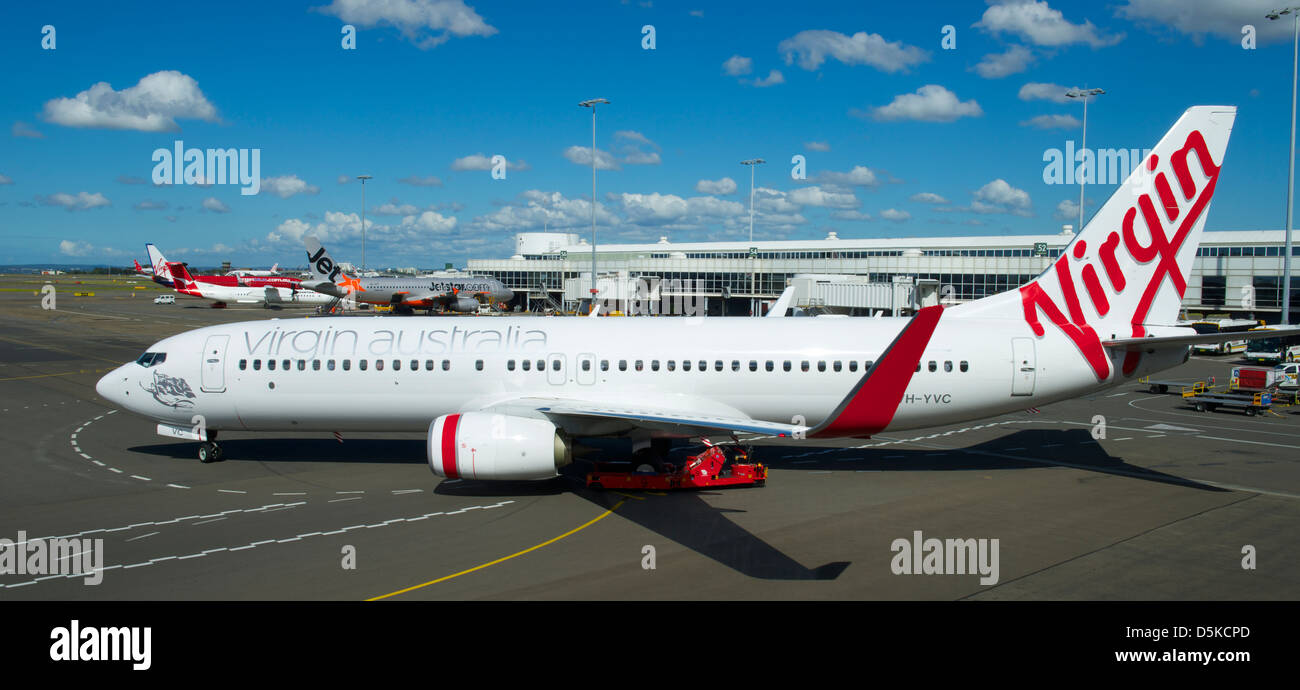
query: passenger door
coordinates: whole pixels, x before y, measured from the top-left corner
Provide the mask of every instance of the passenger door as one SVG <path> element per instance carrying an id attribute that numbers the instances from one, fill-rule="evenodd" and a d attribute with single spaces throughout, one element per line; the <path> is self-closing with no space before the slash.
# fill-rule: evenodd
<path id="1" fill-rule="evenodd" d="M 224 370 L 224 357 L 229 339 L 229 335 L 214 335 L 208 337 L 202 354 L 201 375 L 201 390 L 205 392 L 221 392 L 225 391 Z"/>
<path id="2" fill-rule="evenodd" d="M 596 379 L 596 355 L 589 353 L 585 353 L 577 355 L 577 364 L 576 379 L 579 384 L 586 385 L 591 385 L 595 383 Z"/>
<path id="3" fill-rule="evenodd" d="M 567 382 L 566 359 L 564 355 L 560 353 L 553 353 L 548 355 L 547 366 L 547 374 L 548 382 L 553 385 L 561 385 Z"/>

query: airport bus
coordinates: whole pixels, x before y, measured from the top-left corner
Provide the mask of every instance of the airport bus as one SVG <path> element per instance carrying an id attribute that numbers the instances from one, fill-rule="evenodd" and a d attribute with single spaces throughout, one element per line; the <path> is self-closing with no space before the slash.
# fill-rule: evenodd
<path id="1" fill-rule="evenodd" d="M 1300 361 L 1300 339 L 1294 337 L 1263 338 L 1250 341 L 1244 355 L 1247 360 L 1256 362 L 1276 364 Z M 1270 327 L 1258 327 L 1249 330 L 1275 330 Z"/>
<path id="2" fill-rule="evenodd" d="M 1204 319 L 1186 324 L 1195 329 L 1198 334 L 1241 332 L 1254 329 L 1263 325 L 1262 321 L 1249 319 Z M 1246 339 L 1226 341 L 1221 343 L 1205 343 L 1192 345 L 1193 352 L 1199 354 L 1216 354 L 1220 355 L 1245 352 L 1247 347 Z"/>

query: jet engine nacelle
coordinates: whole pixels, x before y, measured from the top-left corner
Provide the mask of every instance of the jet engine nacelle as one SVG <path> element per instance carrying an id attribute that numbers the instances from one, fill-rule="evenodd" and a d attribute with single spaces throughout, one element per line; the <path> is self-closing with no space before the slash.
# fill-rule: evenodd
<path id="1" fill-rule="evenodd" d="M 440 477 L 491 480 L 540 480 L 556 477 L 560 468 L 570 463 L 572 458 L 570 446 L 550 421 L 495 413 L 471 412 L 439 416 L 431 425 L 427 441 L 427 456 L 431 470 Z"/>
<path id="2" fill-rule="evenodd" d="M 475 298 L 466 296 L 457 296 L 455 300 L 450 302 L 449 307 L 451 311 L 462 313 L 471 313 L 477 311 L 479 303 Z"/>

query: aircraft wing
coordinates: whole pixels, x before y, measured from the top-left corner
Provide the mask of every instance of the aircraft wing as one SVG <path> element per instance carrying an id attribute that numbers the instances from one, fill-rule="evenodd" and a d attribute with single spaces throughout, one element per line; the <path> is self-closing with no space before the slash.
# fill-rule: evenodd
<path id="1" fill-rule="evenodd" d="M 1300 327 L 1220 333 L 1124 338 L 1106 340 L 1101 344 L 1106 348 L 1131 350 L 1138 350 L 1164 346 L 1188 346 L 1198 344 L 1209 344 L 1243 340 L 1251 340 L 1300 335 Z"/>
<path id="2" fill-rule="evenodd" d="M 707 401 L 692 400 L 690 405 L 679 407 L 640 404 L 626 405 L 570 398 L 524 397 L 500 402 L 483 409 L 483 411 L 515 414 L 526 413 L 547 417 L 560 426 L 582 434 L 582 429 L 606 422 L 623 422 L 630 427 L 653 429 L 671 434 L 690 436 L 721 432 L 757 434 L 788 437 L 807 430 L 806 426 L 777 423 L 754 419 L 729 408 L 710 411 Z"/>

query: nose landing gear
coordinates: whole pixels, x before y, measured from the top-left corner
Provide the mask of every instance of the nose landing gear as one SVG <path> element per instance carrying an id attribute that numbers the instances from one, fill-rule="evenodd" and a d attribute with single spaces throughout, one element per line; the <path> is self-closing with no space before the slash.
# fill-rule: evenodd
<path id="1" fill-rule="evenodd" d="M 208 431 L 208 440 L 200 444 L 197 455 L 201 463 L 208 463 L 220 461 L 224 459 L 224 455 L 221 446 L 216 441 L 216 431 Z"/>

